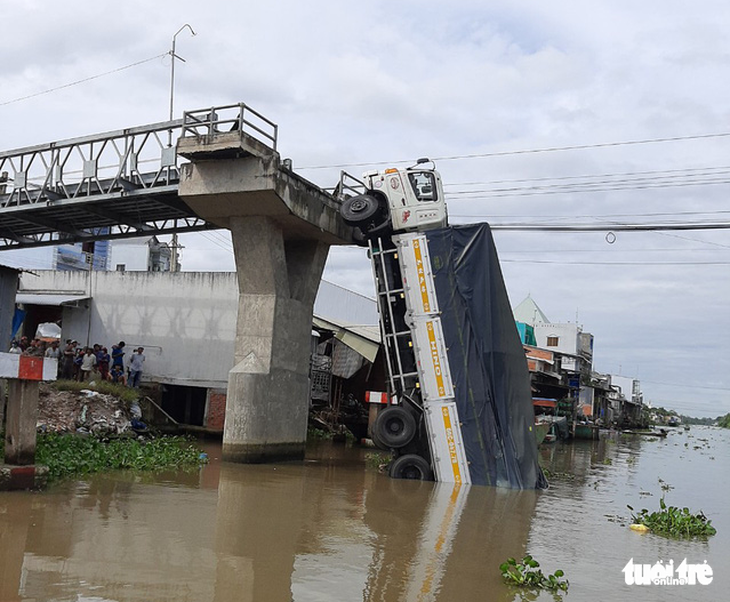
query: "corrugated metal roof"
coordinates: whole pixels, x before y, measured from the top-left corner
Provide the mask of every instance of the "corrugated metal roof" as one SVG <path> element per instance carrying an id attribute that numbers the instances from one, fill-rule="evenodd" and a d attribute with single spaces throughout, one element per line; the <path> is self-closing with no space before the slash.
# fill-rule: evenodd
<path id="1" fill-rule="evenodd" d="M 378 317 L 377 304 L 375 300 L 322 279 L 314 305 L 314 315 L 334 322 L 340 325 L 356 325 L 360 326 L 367 325 L 379 325 Z"/>
<path id="2" fill-rule="evenodd" d="M 380 346 L 380 331 L 378 327 L 368 326 L 348 326 L 339 324 L 334 321 L 324 319 L 314 315 L 313 322 L 317 327 L 333 331 L 335 337 L 367 359 L 373 364 Z"/>
<path id="3" fill-rule="evenodd" d="M 90 298 L 86 295 L 54 294 L 42 294 L 18 293 L 16 296 L 16 303 L 23 304 L 53 306 L 69 305 Z"/>

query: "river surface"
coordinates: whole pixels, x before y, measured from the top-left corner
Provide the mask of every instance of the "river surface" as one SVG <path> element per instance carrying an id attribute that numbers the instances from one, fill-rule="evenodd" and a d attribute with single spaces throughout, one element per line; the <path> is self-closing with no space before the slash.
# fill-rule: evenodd
<path id="1" fill-rule="evenodd" d="M 518 491 L 392 480 L 372 467 L 371 450 L 322 442 L 310 447 L 303 464 L 239 465 L 219 462 L 220 446 L 206 444 L 212 462 L 196 473 L 147 475 L 115 474 L 59 483 L 41 493 L 0 493 L 0 602 L 17 601 L 221 602 L 236 601 L 468 601 L 554 600 L 548 592 L 525 594 L 502 583 L 498 566 L 509 556 L 521 558 L 528 550 L 548 573 L 562 568 L 571 582 L 565 600 L 594 602 L 608 600 L 727 600 L 730 583 L 730 478 L 730 430 L 694 426 L 691 431 L 673 430 L 666 439 L 626 436 L 541 447 L 542 463 L 554 474 L 549 491 Z M 676 541 L 629 530 L 627 504 L 656 511 L 663 493 L 668 504 L 704 511 L 719 532 L 706 541 Z M 710 585 L 626 585 L 622 570 L 631 558 L 635 564 L 680 563 L 686 558 L 689 564 L 709 563 L 714 573 Z"/>

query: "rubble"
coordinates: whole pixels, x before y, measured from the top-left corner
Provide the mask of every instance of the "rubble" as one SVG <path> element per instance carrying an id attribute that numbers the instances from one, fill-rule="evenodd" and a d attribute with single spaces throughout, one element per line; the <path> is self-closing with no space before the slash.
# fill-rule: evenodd
<path id="1" fill-rule="evenodd" d="M 41 383 L 39 390 L 39 408 L 37 428 L 39 432 L 80 433 L 89 433 L 99 436 L 118 435 L 131 430 L 130 413 L 124 402 L 117 397 L 86 389 L 78 392 L 56 390 L 53 386 Z"/>

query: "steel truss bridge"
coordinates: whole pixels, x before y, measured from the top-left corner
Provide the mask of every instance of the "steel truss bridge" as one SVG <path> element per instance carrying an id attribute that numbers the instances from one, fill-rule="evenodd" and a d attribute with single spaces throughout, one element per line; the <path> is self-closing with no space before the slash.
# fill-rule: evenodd
<path id="1" fill-rule="evenodd" d="M 221 132 L 239 131 L 241 135 L 252 136 L 276 151 L 278 129 L 276 125 L 243 103 L 185 112 L 181 119 L 18 149 L 0 153 L 0 250 L 199 231 L 218 228 L 195 214 L 178 195 L 180 157 L 177 152 L 177 139 L 189 137 L 205 140 Z"/>

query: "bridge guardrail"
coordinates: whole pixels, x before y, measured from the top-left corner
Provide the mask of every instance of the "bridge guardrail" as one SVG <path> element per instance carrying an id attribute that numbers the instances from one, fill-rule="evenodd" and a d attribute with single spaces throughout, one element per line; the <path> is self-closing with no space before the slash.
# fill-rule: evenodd
<path id="1" fill-rule="evenodd" d="M 88 136 L 8 151 L 0 152 L 0 208 L 73 199 L 176 184 L 179 180 L 176 150 L 171 143 L 173 132 L 180 129 L 182 120 L 171 121 Z"/>
<path id="2" fill-rule="evenodd" d="M 212 107 L 184 112 L 183 116 L 181 138 L 211 139 L 218 134 L 240 131 L 241 135 L 246 134 L 258 140 L 274 150 L 277 149 L 278 126 L 267 118 L 244 103 L 238 103 Z"/>
<path id="3" fill-rule="evenodd" d="M 367 193 L 367 187 L 363 181 L 344 170 L 340 172 L 340 177 L 338 183 L 333 189 L 324 189 L 331 194 L 337 202 L 342 203 L 348 198 L 360 195 Z"/>

